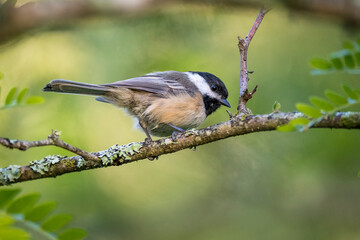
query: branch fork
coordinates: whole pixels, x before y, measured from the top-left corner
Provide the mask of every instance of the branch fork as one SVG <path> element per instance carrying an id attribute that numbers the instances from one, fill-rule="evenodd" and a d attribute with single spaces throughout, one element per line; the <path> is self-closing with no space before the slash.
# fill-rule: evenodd
<path id="1" fill-rule="evenodd" d="M 244 39 L 238 36 L 238 46 L 240 54 L 240 86 L 239 103 L 237 108 L 238 112 L 238 115 L 248 114 L 252 114 L 250 109 L 246 108 L 247 103 L 253 96 L 256 91 L 258 86 L 256 85 L 254 89 L 250 93 L 247 87 L 249 80 L 248 74 L 254 73 L 247 70 L 247 54 L 250 43 L 253 37 L 260 25 L 265 15 L 269 10 L 261 8 L 259 13 L 253 25 L 248 34 Z"/>
<path id="2" fill-rule="evenodd" d="M 14 140 L 8 138 L 4 138 L 0 137 L 0 145 L 2 145 L 8 148 L 13 149 L 18 149 L 22 151 L 25 151 L 32 147 L 51 146 L 51 145 L 60 147 L 81 156 L 82 157 L 86 160 L 95 160 L 99 161 L 100 159 L 96 156 L 93 154 L 84 151 L 61 140 L 60 138 L 61 132 L 55 131 L 57 130 L 52 130 L 51 134 L 49 135 L 47 139 L 36 141 Z"/>

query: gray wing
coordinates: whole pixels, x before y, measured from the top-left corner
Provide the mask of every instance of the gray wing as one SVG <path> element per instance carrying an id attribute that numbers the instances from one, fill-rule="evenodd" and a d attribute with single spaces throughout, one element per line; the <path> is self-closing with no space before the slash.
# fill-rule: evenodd
<path id="1" fill-rule="evenodd" d="M 179 74 L 184 74 L 179 72 L 175 72 L 175 74 L 171 74 L 171 72 L 161 72 L 159 73 L 154 73 L 146 75 L 141 77 L 133 78 L 108 84 L 102 85 L 102 86 L 118 88 L 116 87 L 124 87 L 136 90 L 140 90 L 161 95 L 166 95 L 170 93 L 175 94 L 187 92 L 185 88 L 178 80 Z M 185 73 L 184 76 L 182 77 L 186 77 Z"/>

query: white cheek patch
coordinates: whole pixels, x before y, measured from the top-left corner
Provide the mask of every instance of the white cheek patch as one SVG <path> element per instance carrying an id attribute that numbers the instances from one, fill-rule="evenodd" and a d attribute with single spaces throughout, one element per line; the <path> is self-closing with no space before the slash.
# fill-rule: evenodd
<path id="1" fill-rule="evenodd" d="M 202 95 L 208 95 L 208 96 L 213 98 L 220 99 L 221 97 L 216 93 L 211 90 L 209 85 L 208 84 L 205 79 L 198 74 L 197 73 L 185 72 L 187 75 L 190 81 L 198 88 Z"/>

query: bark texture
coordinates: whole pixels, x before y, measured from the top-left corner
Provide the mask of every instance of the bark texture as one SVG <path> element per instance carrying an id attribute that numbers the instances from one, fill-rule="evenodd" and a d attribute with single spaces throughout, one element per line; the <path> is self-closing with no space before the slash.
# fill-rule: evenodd
<path id="1" fill-rule="evenodd" d="M 306 117 L 301 113 L 297 112 L 285 113 L 280 112 L 262 115 L 245 115 L 234 117 L 228 121 L 198 130 L 190 130 L 177 136 L 177 141 L 175 142 L 170 138 L 164 138 L 145 145 L 145 142 L 132 143 L 125 145 L 114 145 L 107 150 L 93 153 L 97 158 L 85 160 L 82 156 L 66 157 L 57 155 L 45 157 L 44 159 L 37 161 L 31 161 L 29 165 L 25 166 L 19 166 L 13 165 L 0 169 L 0 185 L 4 185 L 37 179 L 43 178 L 56 177 L 63 174 L 80 171 L 111 166 L 117 166 L 144 159 L 151 158 L 171 153 L 205 144 L 227 138 L 257 132 L 276 130 L 277 126 L 286 124 L 291 120 L 295 118 Z M 351 129 L 360 129 L 360 113 L 354 112 L 338 112 L 335 114 L 325 116 L 310 128 L 328 128 Z"/>

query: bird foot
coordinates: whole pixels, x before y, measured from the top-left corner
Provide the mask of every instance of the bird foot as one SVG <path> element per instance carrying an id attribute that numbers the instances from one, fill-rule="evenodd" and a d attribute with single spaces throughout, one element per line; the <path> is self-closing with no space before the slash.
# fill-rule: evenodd
<path id="1" fill-rule="evenodd" d="M 146 145 L 150 145 L 152 143 L 152 139 L 150 138 L 145 138 L 144 143 Z"/>
<path id="2" fill-rule="evenodd" d="M 157 160 L 160 158 L 157 156 L 155 157 L 147 157 L 147 159 L 151 161 Z"/>
<path id="3" fill-rule="evenodd" d="M 171 135 L 172 140 L 175 142 L 177 142 L 177 135 L 186 132 L 184 131 L 174 131 Z"/>

